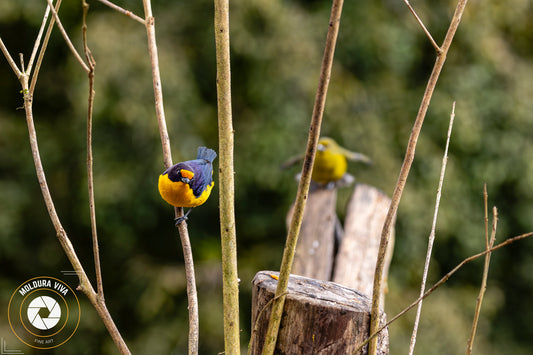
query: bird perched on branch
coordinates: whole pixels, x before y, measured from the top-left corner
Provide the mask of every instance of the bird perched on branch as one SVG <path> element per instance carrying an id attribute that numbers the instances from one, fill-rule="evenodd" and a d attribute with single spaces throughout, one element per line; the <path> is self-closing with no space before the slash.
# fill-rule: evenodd
<path id="1" fill-rule="evenodd" d="M 161 197 L 168 203 L 176 207 L 191 207 L 184 216 L 176 218 L 176 225 L 178 225 L 186 219 L 193 208 L 203 204 L 208 198 L 214 185 L 212 176 L 213 172 L 212 164 L 217 155 L 214 150 L 199 146 L 196 159 L 175 164 L 166 170 L 159 176 L 158 187 Z"/>
<path id="2" fill-rule="evenodd" d="M 354 177 L 347 173 L 347 160 L 370 164 L 372 160 L 363 154 L 350 151 L 338 145 L 332 138 L 327 137 L 323 137 L 319 140 L 312 173 L 312 181 L 321 186 L 337 186 L 337 184 L 348 184 L 354 181 Z M 302 160 L 302 155 L 291 159 L 281 166 L 287 168 Z"/>

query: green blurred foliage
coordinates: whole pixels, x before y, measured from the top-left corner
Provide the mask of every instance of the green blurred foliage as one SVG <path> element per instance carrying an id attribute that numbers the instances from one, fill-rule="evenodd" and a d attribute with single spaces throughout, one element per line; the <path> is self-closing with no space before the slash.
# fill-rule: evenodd
<path id="1" fill-rule="evenodd" d="M 440 211 L 430 280 L 437 280 L 466 257 L 484 248 L 482 185 L 487 182 L 490 204 L 499 207 L 498 240 L 533 230 L 533 131 L 532 0 L 515 0 L 511 3 L 471 1 L 468 5 L 435 92 L 418 145 L 417 154 L 400 207 L 396 229 L 396 244 L 386 308 L 391 317 L 417 297 L 452 102 L 458 102 Z M 89 45 L 97 63 L 94 123 L 94 168 L 98 228 L 106 299 L 116 323 L 134 353 L 186 353 L 187 309 L 181 250 L 172 221 L 172 210 L 159 197 L 155 183 L 163 165 L 154 107 L 150 67 L 144 26 L 92 0 L 88 20 Z M 330 11 L 330 2 L 236 0 L 231 2 L 232 87 L 235 135 L 236 209 L 241 297 L 242 343 L 245 348 L 250 332 L 250 283 L 256 271 L 279 268 L 285 235 L 285 215 L 296 193 L 295 170 L 283 171 L 278 168 L 285 159 L 304 150 Z M 400 168 L 408 138 L 436 53 L 402 1 L 349 2 L 345 4 L 322 131 L 343 145 L 373 157 L 372 167 L 349 166 L 359 181 L 373 184 L 391 195 Z M 49 221 L 36 179 L 28 142 L 19 84 L 4 58 L 0 63 L 0 260 L 2 272 L 0 280 L 0 333 L 10 346 L 32 353 L 12 336 L 4 316 L 11 292 L 25 280 L 42 274 L 64 278 L 60 271 L 70 268 Z M 34 99 L 35 118 L 43 164 L 60 218 L 90 276 L 94 278 L 88 214 L 85 159 L 87 79 L 55 28 L 43 63 Z M 217 148 L 213 4 L 208 1 L 153 2 L 167 121 L 175 162 L 193 157 L 199 144 Z M 476 346 L 478 354 L 531 354 L 533 305 L 528 301 L 533 291 L 533 241 L 526 240 L 494 253 Z M 483 268 L 481 259 L 468 265 L 424 303 L 417 348 L 419 353 L 446 354 L 464 352 Z M 216 190 L 210 200 L 192 213 L 189 225 L 195 260 L 199 293 L 201 353 L 212 354 L 223 350 L 218 197 Z M 14 57 L 21 51 L 27 61 L 44 11 L 43 1 L 0 1 L 0 36 Z M 65 345 L 50 353 L 100 354 L 117 353 L 107 331 L 82 294 L 82 321 L 76 335 Z M 455 1 L 412 3 L 438 43 L 442 41 L 455 6 Z M 59 14 L 76 47 L 81 49 L 81 3 L 65 1 Z M 406 352 L 414 315 L 410 313 L 390 328 L 392 353 Z M 115 3 L 143 16 L 142 3 L 122 0 Z M 339 213 L 341 217 L 351 189 L 339 192 Z"/>

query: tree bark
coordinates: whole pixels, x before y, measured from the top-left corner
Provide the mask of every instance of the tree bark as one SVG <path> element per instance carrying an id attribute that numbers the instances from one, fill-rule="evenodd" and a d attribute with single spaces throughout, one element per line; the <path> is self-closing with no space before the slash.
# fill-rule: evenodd
<path id="1" fill-rule="evenodd" d="M 291 275 L 289 279 L 288 291 L 275 350 L 275 354 L 351 354 L 359 344 L 367 338 L 369 334 L 370 311 L 371 303 L 370 299 L 364 295 L 356 291 L 335 283 L 321 281 L 295 275 Z M 277 272 L 262 271 L 255 275 L 253 282 L 253 298 L 252 321 L 253 330 L 250 354 L 260 354 L 264 343 L 264 338 L 270 316 L 270 307 L 277 285 Z M 379 349 L 378 354 L 388 354 L 388 332 L 384 331 L 378 338 Z M 367 354 L 366 347 L 357 354 Z M 381 322 L 385 323 L 385 316 L 382 312 Z"/>

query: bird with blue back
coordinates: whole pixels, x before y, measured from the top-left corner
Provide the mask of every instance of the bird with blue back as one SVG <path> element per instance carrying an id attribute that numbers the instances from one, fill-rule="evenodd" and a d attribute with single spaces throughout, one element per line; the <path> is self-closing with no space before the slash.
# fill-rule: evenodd
<path id="1" fill-rule="evenodd" d="M 184 216 L 176 218 L 176 225 L 178 225 L 187 219 L 189 214 L 193 208 L 203 204 L 209 197 L 214 185 L 213 176 L 213 162 L 217 155 L 214 150 L 204 147 L 199 147 L 196 159 L 178 163 L 168 168 L 159 176 L 158 187 L 161 197 L 169 204 L 176 207 L 190 208 Z"/>

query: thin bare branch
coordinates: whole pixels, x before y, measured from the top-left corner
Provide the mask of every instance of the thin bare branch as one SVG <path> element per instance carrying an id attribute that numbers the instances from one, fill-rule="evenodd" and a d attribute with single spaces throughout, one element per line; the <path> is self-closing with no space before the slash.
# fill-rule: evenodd
<path id="1" fill-rule="evenodd" d="M 288 232 L 280 269 L 280 274 L 275 296 L 278 297 L 272 306 L 271 315 L 262 354 L 269 355 L 274 353 L 276 343 L 288 286 L 289 278 L 294 258 L 298 237 L 300 230 L 310 185 L 313 166 L 319 138 L 330 78 L 343 5 L 343 0 L 333 0 L 323 58 L 321 66 L 320 75 L 310 127 L 305 156 L 292 217 Z"/>
<path id="2" fill-rule="evenodd" d="M 489 268 L 490 264 L 491 252 L 488 252 L 485 256 L 485 260 L 483 273 L 482 280 L 478 297 L 476 301 L 476 305 L 474 317 L 471 332 L 467 345 L 466 355 L 470 355 L 472 353 L 474 341 L 478 323 L 481 310 L 481 306 L 483 301 L 484 295 L 486 291 Z M 496 207 L 493 207 L 493 213 L 492 230 L 490 240 L 486 248 L 488 250 L 493 247 L 495 241 L 498 218 L 498 215 Z M 486 184 L 485 186 L 485 197 L 486 195 Z M 485 209 L 487 209 L 486 202 L 485 204 Z"/>
<path id="3" fill-rule="evenodd" d="M 5 55 L 21 83 L 24 102 L 24 108 L 28 129 L 30 146 L 34 162 L 37 177 L 48 213 L 55 230 L 58 240 L 78 277 L 80 282 L 78 287 L 88 298 L 93 305 L 108 330 L 120 353 L 126 355 L 130 354 L 129 350 L 110 315 L 104 302 L 104 298 L 99 296 L 94 290 L 89 279 L 82 266 L 71 242 L 59 219 L 52 197 L 49 190 L 39 151 L 37 136 L 34 123 L 33 115 L 32 98 L 38 72 L 46 47 L 53 24 L 54 19 L 52 19 L 49 24 L 47 32 L 36 63 L 36 69 L 31 78 L 31 86 L 29 85 L 30 75 L 30 64 L 27 70 L 24 69 L 25 66 L 22 54 L 20 54 L 21 70 L 19 70 L 8 52 L 0 38 L 0 46 Z M 44 20 L 35 43 L 30 62 L 34 60 L 36 51 L 42 36 L 42 31 L 46 20 Z M 56 9 L 59 8 L 61 0 L 56 3 Z M 49 1 L 49 8 L 53 7 Z M 57 18 L 57 12 L 53 10 L 56 14 Z"/>
<path id="4" fill-rule="evenodd" d="M 24 60 L 23 54 L 21 53 L 19 53 L 19 57 L 20 65 L 22 72 L 26 72 Z"/>
<path id="5" fill-rule="evenodd" d="M 55 19 L 56 18 L 52 17 L 49 23 L 37 59 L 34 72 L 31 76 L 31 80 L 29 88 L 29 92 L 31 96 L 33 96 L 39 73 L 40 69 L 46 50 L 51 34 L 53 27 L 55 23 Z M 62 0 L 57 0 L 55 7 L 56 14 L 59 10 Z M 34 44 L 34 48 L 38 47 L 38 44 Z M 49 4 L 47 10 L 51 9 Z"/>
<path id="6" fill-rule="evenodd" d="M 104 295 L 98 242 L 96 216 L 96 212 L 94 192 L 92 137 L 93 110 L 95 93 L 94 88 L 95 67 L 96 63 L 87 44 L 87 24 L 86 22 L 89 6 L 85 0 L 82 3 L 83 10 L 82 23 L 82 39 L 85 56 L 90 70 L 88 74 L 89 85 L 88 96 L 87 129 L 87 170 L 88 184 L 89 204 L 90 220 L 94 259 L 97 289 L 98 298 L 104 299 Z"/>
<path id="7" fill-rule="evenodd" d="M 53 7 L 53 5 L 52 0 L 47 0 L 50 9 L 61 33 L 69 48 L 79 63 L 88 74 L 90 72 L 90 68 L 88 66 L 84 61 L 78 52 L 75 48 L 70 39 L 63 26 L 62 25 L 56 10 Z"/>
<path id="8" fill-rule="evenodd" d="M 43 18 L 42 23 L 35 41 L 26 72 L 29 76 L 30 74 L 34 64 L 36 55 L 37 55 L 38 49 L 40 45 L 45 26 L 49 16 L 50 10 L 50 5 L 47 5 Z"/>
<path id="9" fill-rule="evenodd" d="M 448 157 L 448 150 L 455 114 L 455 102 L 453 102 L 452 108 L 452 112 L 450 116 L 450 120 L 445 149 L 443 157 L 436 198 L 433 220 L 430 235 L 428 240 L 428 244 L 425 263 L 423 272 L 420 293 L 420 297 L 424 294 L 426 286 L 427 277 L 435 238 L 435 234 L 437 218 L 441 197 L 444 178 Z M 418 328 L 421 312 L 423 302 L 421 300 L 418 305 L 418 306 L 413 328 L 410 344 L 409 355 L 413 354 L 416 342 L 416 339 Z"/>
<path id="10" fill-rule="evenodd" d="M 107 0 L 97 0 L 104 4 L 113 9 L 137 21 L 144 25 L 146 24 L 145 20 L 138 16 L 132 13 L 131 11 L 123 9 L 123 8 Z"/>
<path id="11" fill-rule="evenodd" d="M 122 354 L 130 354 L 128 349 L 108 311 L 103 300 L 98 298 L 81 264 L 70 240 L 61 223 L 54 205 L 47 183 L 43 167 L 41 161 L 33 118 L 32 101 L 29 95 L 24 95 L 24 105 L 29 135 L 30 145 L 37 175 L 43 198 L 53 225 L 56 231 L 57 237 L 66 255 L 79 278 L 80 284 L 78 288 L 86 295 L 94 306 L 115 343 Z M 22 84 L 23 92 L 28 92 L 28 80 L 27 76 L 23 76 Z"/>
<path id="12" fill-rule="evenodd" d="M 164 110 L 162 89 L 158 58 L 155 29 L 155 20 L 152 13 L 151 0 L 143 0 L 144 11 L 146 20 L 144 22 L 146 27 L 148 43 L 148 49 L 150 55 L 156 112 L 163 152 L 163 161 L 166 168 L 172 166 L 172 160 L 169 137 L 166 122 Z M 189 354 L 198 354 L 199 332 L 199 325 L 198 306 L 196 285 L 193 258 L 189 235 L 186 222 L 183 222 L 178 225 L 178 230 L 182 247 L 184 259 L 187 289 L 189 319 L 188 350 Z M 175 217 L 179 217 L 183 216 L 183 208 L 175 206 L 174 211 Z"/>
<path id="13" fill-rule="evenodd" d="M 485 241 L 486 249 L 490 248 L 489 247 L 489 239 L 488 224 L 489 220 L 488 215 L 488 199 L 487 186 L 485 182 L 483 189 L 484 207 L 484 216 L 485 236 Z"/>
<path id="14" fill-rule="evenodd" d="M 419 24 L 428 38 L 438 54 L 440 54 L 441 50 L 441 49 L 435 41 L 418 15 L 408 0 L 404 0 L 404 2 Z"/>
<path id="15" fill-rule="evenodd" d="M 0 37 L 0 48 L 2 51 L 5 57 L 15 74 L 20 81 L 22 76 L 23 75 L 22 71 L 18 68 L 15 62 L 9 52 L 7 48 Z"/>
<path id="16" fill-rule="evenodd" d="M 408 143 L 407 149 L 395 189 L 394 190 L 390 207 L 383 226 L 377 260 L 374 278 L 372 305 L 370 324 L 370 333 L 375 333 L 379 327 L 380 313 L 380 301 L 382 278 L 386 257 L 387 248 L 393 224 L 403 192 L 414 158 L 417 143 L 425 117 L 428 108 L 441 71 L 444 65 L 448 51 L 458 27 L 468 0 L 459 0 L 457 6 L 441 48 L 441 51 L 437 53 L 436 61 L 429 79 L 427 85 Z M 375 355 L 377 350 L 377 338 L 374 338 L 369 345 L 369 355 Z"/>
<path id="17" fill-rule="evenodd" d="M 533 236 L 533 232 L 529 232 L 508 239 L 497 245 L 489 249 L 469 257 L 465 259 L 443 277 L 429 289 L 420 297 L 404 309 L 382 326 L 377 328 L 375 332 L 374 332 L 352 352 L 353 355 L 357 354 L 362 348 L 371 342 L 371 340 L 376 338 L 379 333 L 385 329 L 402 316 L 417 305 L 421 301 L 427 297 L 443 284 L 461 268 L 466 264 L 480 257 L 520 240 Z"/>

